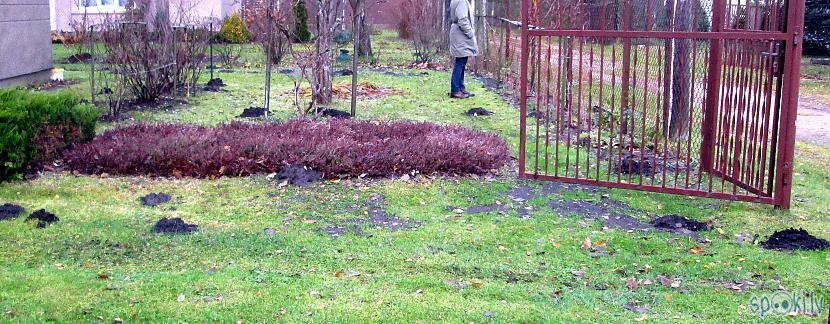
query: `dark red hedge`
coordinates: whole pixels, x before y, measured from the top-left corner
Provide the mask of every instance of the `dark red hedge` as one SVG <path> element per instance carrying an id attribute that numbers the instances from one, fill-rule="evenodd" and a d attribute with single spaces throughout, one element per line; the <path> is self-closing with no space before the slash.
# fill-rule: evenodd
<path id="1" fill-rule="evenodd" d="M 137 124 L 107 131 L 89 143 L 78 145 L 65 155 L 70 169 L 86 174 L 139 175 L 207 178 L 222 176 L 241 176 L 259 173 L 273 173 L 288 165 L 301 165 L 321 172 L 329 178 L 341 175 L 356 176 L 362 175 L 377 176 L 401 175 L 415 171 L 425 174 L 480 174 L 502 167 L 510 157 L 510 147 L 497 135 L 476 131 L 457 126 L 442 126 L 429 123 L 399 122 L 386 123 L 346 120 L 335 120 L 322 122 L 296 120 L 291 122 L 258 124 L 237 122 L 213 128 L 186 124 Z"/>

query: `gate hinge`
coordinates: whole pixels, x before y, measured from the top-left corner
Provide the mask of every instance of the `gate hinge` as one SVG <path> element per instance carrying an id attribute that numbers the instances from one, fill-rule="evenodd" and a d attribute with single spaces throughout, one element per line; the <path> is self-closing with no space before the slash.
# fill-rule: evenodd
<path id="1" fill-rule="evenodd" d="M 801 40 L 802 38 L 801 32 L 797 30 L 797 31 L 794 32 L 793 39 L 793 46 L 797 46 Z"/>

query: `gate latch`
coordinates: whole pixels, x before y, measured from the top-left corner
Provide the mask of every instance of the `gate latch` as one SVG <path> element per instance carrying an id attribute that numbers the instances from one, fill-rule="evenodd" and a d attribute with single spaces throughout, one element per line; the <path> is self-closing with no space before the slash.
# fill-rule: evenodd
<path id="1" fill-rule="evenodd" d="M 793 39 L 793 45 L 796 46 L 798 45 L 802 37 L 800 31 L 798 31 L 798 30 L 794 32 Z"/>

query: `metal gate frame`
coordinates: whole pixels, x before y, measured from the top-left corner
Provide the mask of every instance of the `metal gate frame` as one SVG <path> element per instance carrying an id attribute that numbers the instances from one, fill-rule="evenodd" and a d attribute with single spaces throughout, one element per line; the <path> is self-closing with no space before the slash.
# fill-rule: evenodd
<path id="1" fill-rule="evenodd" d="M 692 31 L 688 32 L 621 30 L 557 29 L 534 26 L 531 17 L 531 2 L 538 4 L 539 0 L 521 0 L 521 25 L 520 104 L 521 114 L 520 121 L 521 131 L 519 162 L 519 177 L 529 179 L 552 180 L 570 183 L 647 191 L 671 194 L 771 204 L 780 209 L 789 209 L 791 198 L 795 139 L 795 125 L 797 113 L 805 4 L 805 0 L 784 0 L 783 5 L 786 13 L 783 31 L 741 31 L 725 28 L 727 0 L 712 0 L 712 29 L 707 32 Z M 641 177 L 640 184 L 609 180 L 582 178 L 578 176 L 573 177 L 540 173 L 538 167 L 530 173 L 527 167 L 528 122 L 529 70 L 533 63 L 530 56 L 532 37 L 541 39 L 547 37 L 550 45 L 550 37 L 574 37 L 578 38 L 603 37 L 623 39 L 646 38 L 687 39 L 704 39 L 711 40 L 708 62 L 707 91 L 714 95 L 706 97 L 701 130 L 700 167 L 710 173 L 717 172 L 713 167 L 718 110 L 724 104 L 718 102 L 722 63 L 723 45 L 727 41 L 750 40 L 777 42 L 783 45 L 784 56 L 780 78 L 778 111 L 772 121 L 774 132 L 770 137 L 769 190 L 765 192 L 752 192 L 745 194 L 712 191 L 711 184 L 709 190 L 644 185 Z M 738 179 L 731 179 L 724 171 L 720 177 L 737 187 L 746 189 Z M 748 17 L 749 0 L 743 14 Z M 631 0 L 623 0 L 629 9 Z M 540 139 L 536 137 L 537 151 Z M 550 60 L 550 48 L 548 54 Z"/>

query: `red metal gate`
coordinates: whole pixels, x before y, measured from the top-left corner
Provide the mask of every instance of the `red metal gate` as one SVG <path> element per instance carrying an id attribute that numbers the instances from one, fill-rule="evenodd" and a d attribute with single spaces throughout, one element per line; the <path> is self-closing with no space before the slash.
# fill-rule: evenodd
<path id="1" fill-rule="evenodd" d="M 522 0 L 521 57 L 521 128 L 520 177 L 695 196 L 773 204 L 781 208 L 789 208 L 790 200 L 804 5 L 802 0 Z"/>

